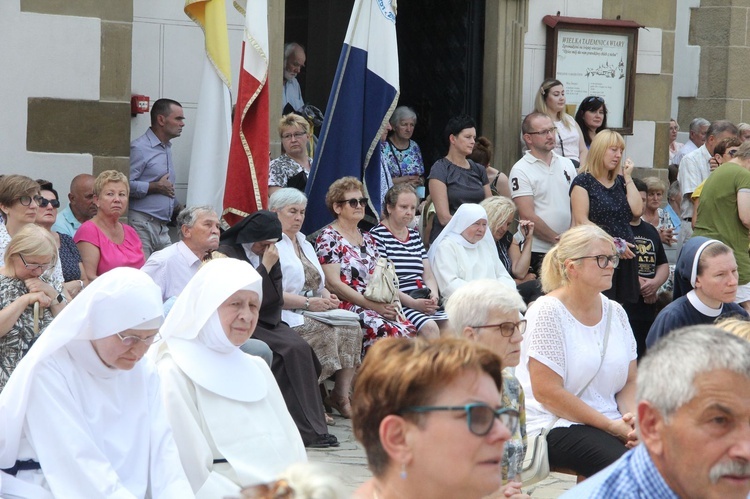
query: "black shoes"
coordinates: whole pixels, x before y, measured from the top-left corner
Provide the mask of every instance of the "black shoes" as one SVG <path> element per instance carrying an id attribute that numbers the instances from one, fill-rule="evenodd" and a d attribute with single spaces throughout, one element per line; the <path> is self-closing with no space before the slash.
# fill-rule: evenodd
<path id="1" fill-rule="evenodd" d="M 327 433 L 325 434 L 316 436 L 316 438 L 312 442 L 305 445 L 308 448 L 320 448 L 337 447 L 340 445 L 337 438 L 331 434 Z"/>

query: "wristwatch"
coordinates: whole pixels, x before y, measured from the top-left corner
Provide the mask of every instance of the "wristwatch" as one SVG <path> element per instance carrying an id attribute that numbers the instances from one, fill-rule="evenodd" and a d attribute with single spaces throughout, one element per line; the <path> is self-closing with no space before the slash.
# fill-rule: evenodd
<path id="1" fill-rule="evenodd" d="M 65 297 L 62 293 L 59 293 L 56 298 L 57 305 L 58 304 L 67 303 L 67 299 Z"/>

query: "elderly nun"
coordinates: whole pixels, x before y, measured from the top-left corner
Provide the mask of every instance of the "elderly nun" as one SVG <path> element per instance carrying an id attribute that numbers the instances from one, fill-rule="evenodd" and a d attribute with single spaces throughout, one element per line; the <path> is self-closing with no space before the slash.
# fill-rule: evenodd
<path id="1" fill-rule="evenodd" d="M 149 359 L 142 359 L 149 345 L 158 339 L 158 328 L 163 320 L 160 290 L 144 272 L 130 268 L 116 268 L 99 277 L 58 315 L 19 364 L 0 396 L 0 497 L 44 497 L 177 498 L 193 497 L 193 493 L 180 463 L 179 456 L 162 404 L 158 374 Z"/>
<path id="2" fill-rule="evenodd" d="M 291 464 L 306 461 L 304 445 L 269 367 L 262 359 L 245 353 L 239 347 L 252 335 L 258 320 L 259 309 L 263 294 L 261 277 L 248 263 L 221 257 L 205 264 L 191 280 L 176 301 L 161 330 L 165 340 L 156 353 L 164 400 L 169 420 L 172 426 L 182 462 L 197 497 L 213 498 L 238 495 L 241 487 L 269 482 Z"/>

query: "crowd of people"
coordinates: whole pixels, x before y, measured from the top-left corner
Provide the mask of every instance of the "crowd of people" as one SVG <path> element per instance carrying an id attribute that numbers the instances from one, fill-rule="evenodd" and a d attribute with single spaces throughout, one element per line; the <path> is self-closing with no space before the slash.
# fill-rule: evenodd
<path id="1" fill-rule="evenodd" d="M 677 122 L 670 129 L 670 159 L 678 180 L 670 187 L 656 177 L 637 179 L 622 136 L 607 127 L 607 106 L 600 95 L 583 98 L 573 119 L 568 113 L 563 83 L 545 79 L 520 129 L 525 152 L 506 174 L 491 167 L 492 146 L 468 115 L 452 117 L 444 128 L 446 155 L 427 168 L 413 134 L 418 114 L 407 106 L 396 107 L 380 146 L 383 210 L 375 227 L 363 223 L 369 202 L 361 179 L 346 176 L 331 183 L 324 202 L 335 220 L 314 234 L 301 233 L 308 202 L 304 190 L 313 161 L 313 129 L 305 117 L 287 112 L 277 126 L 284 154 L 270 162 L 268 210 L 258 210 L 227 229 L 211 206 L 181 206 L 175 196 L 171 142 L 185 126 L 181 104 L 165 98 L 153 103 L 150 128 L 132 143 L 130 177 L 113 170 L 73 178 L 65 210 L 52 183 L 11 173 L 0 179 L 0 495 L 11 497 L 238 497 L 242 488 L 274 484 L 310 450 L 340 445 L 327 428 L 339 418 L 352 418 L 354 434 L 364 447 L 373 477 L 356 491 L 357 498 L 525 496 L 524 463 L 532 436 L 546 439 L 550 469 L 577 475 L 582 484 L 569 493 L 613 497 L 621 490 L 660 490 L 658 497 L 722 495 L 744 498 L 750 490 L 750 344 L 711 325 L 719 319 L 736 336 L 750 332 L 750 143 L 730 121 L 693 120 L 688 144 L 676 144 Z M 294 111 L 301 100 L 296 75 L 306 60 L 301 46 L 289 44 L 284 90 Z M 680 250 L 673 272 L 664 248 Z M 180 239 L 172 243 L 168 226 L 175 225 Z"/>

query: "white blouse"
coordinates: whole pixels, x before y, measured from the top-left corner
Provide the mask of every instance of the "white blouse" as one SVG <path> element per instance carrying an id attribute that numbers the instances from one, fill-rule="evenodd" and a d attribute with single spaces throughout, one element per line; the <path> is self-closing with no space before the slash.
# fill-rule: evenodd
<path id="1" fill-rule="evenodd" d="M 305 278 L 303 265 L 296 253 L 294 245 L 292 241 L 286 234 L 282 234 L 282 239 L 276 245 L 279 255 L 282 273 L 282 284 L 284 292 L 294 294 L 302 294 Z M 321 277 L 321 284 L 316 292 L 316 296 L 320 296 L 325 284 L 325 279 L 315 251 L 312 245 L 307 241 L 302 233 L 298 232 L 296 235 L 297 241 L 305 257 L 314 265 Z M 291 310 L 284 309 L 282 312 L 282 321 L 291 327 L 295 327 L 303 324 L 304 320 L 303 315 Z"/>
<path id="2" fill-rule="evenodd" d="M 548 296 L 541 297 L 530 306 L 526 314 L 527 328 L 524 340 L 521 345 L 521 361 L 515 373 L 522 385 L 526 398 L 527 431 L 529 435 L 540 432 L 557 418 L 535 399 L 528 370 L 529 359 L 533 358 L 551 369 L 562 378 L 564 389 L 575 395 L 597 374 L 579 398 L 587 404 L 611 420 L 622 418 L 614 396 L 626 385 L 630 363 L 637 358 L 636 343 L 626 313 L 620 304 L 612 302 L 614 314 L 611 325 L 606 352 L 600 370 L 601 354 L 608 319 L 609 299 L 600 294 L 604 312 L 599 323 L 593 326 L 586 326 L 575 319 L 559 299 Z M 570 426 L 577 423 L 560 417 L 555 423 L 553 428 Z"/>

